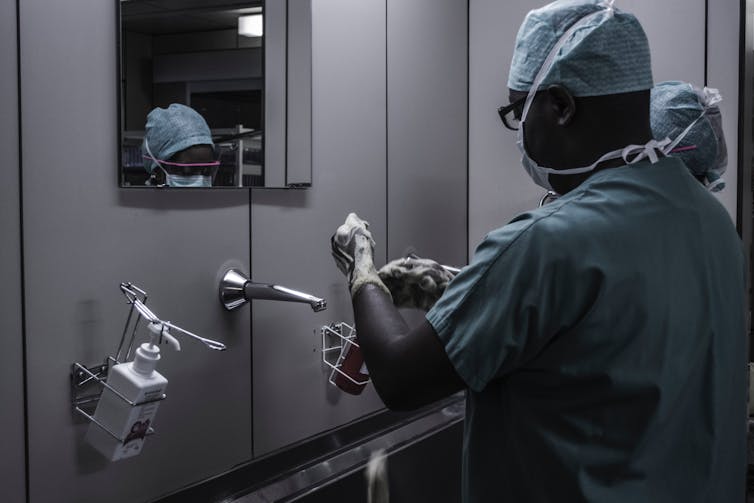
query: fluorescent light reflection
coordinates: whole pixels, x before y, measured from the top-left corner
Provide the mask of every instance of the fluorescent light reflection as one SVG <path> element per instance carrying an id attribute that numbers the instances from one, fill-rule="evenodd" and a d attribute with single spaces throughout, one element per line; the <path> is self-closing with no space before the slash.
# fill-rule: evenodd
<path id="1" fill-rule="evenodd" d="M 263 14 L 252 14 L 254 15 L 240 16 L 238 18 L 238 33 L 240 36 L 251 37 L 259 37 L 263 36 Z"/>

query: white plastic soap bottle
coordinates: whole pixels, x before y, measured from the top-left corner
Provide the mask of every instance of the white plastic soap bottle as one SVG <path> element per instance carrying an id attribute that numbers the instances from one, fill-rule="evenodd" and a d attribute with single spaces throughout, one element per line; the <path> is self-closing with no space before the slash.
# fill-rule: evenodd
<path id="1" fill-rule="evenodd" d="M 159 404 L 168 382 L 166 378 L 154 369 L 160 359 L 160 349 L 156 343 L 161 337 L 180 352 L 180 344 L 161 323 L 150 323 L 148 327 L 151 333 L 150 342 L 142 344 L 136 351 L 133 361 L 114 365 L 109 371 L 107 383 L 127 399 L 137 404 L 133 406 L 107 388 L 104 389 L 95 411 L 94 417 L 99 423 L 122 440 L 117 440 L 96 424 L 90 424 L 86 437 L 87 441 L 109 460 L 114 461 L 139 454 L 143 446 L 145 436 L 154 419 Z"/>

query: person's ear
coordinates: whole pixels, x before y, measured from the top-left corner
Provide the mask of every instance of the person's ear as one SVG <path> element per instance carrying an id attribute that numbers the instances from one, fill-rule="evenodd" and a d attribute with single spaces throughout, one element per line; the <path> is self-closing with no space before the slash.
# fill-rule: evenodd
<path id="1" fill-rule="evenodd" d="M 574 98 L 566 88 L 557 84 L 555 84 L 548 87 L 547 91 L 549 95 L 553 112 L 555 115 L 558 126 L 568 126 L 574 118 L 576 111 L 576 104 Z"/>

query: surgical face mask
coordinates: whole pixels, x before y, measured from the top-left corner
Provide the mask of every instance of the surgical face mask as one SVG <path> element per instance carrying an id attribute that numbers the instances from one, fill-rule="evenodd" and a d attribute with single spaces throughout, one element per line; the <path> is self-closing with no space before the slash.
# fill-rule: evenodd
<path id="1" fill-rule="evenodd" d="M 202 175 L 175 175 L 165 172 L 166 176 L 166 184 L 170 187 L 212 187 L 212 181 L 210 176 Z"/>
<path id="2" fill-rule="evenodd" d="M 622 158 L 629 164 L 637 163 L 647 157 L 653 164 L 659 160 L 657 151 L 662 149 L 670 140 L 664 140 L 660 142 L 653 140 L 644 145 L 629 145 L 624 148 L 606 153 L 589 166 L 566 169 L 556 169 L 539 165 L 536 161 L 531 158 L 526 150 L 524 138 L 525 122 L 532 102 L 540 85 L 544 80 L 552 67 L 556 57 L 564 45 L 576 31 L 597 16 L 612 16 L 614 12 L 611 0 L 604 4 L 604 9 L 592 13 L 582 18 L 571 26 L 558 41 L 548 55 L 533 82 L 525 102 L 517 135 L 517 145 L 522 154 L 522 164 L 525 170 L 536 184 L 550 191 L 554 191 L 549 181 L 549 174 L 570 175 L 591 172 L 600 164 L 608 160 Z"/>

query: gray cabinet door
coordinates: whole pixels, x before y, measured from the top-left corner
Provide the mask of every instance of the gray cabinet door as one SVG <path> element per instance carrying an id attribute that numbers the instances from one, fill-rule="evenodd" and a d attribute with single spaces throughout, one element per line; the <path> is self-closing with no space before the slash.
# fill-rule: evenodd
<path id="1" fill-rule="evenodd" d="M 455 0 L 387 0 L 388 86 L 388 259 L 402 257 L 409 251 L 451 265 L 465 265 L 467 258 L 467 118 L 468 2 Z"/>
<path id="2" fill-rule="evenodd" d="M 319 0 L 312 3 L 312 67 L 313 187 L 304 191 L 253 191 L 251 219 L 252 245 L 252 278 L 256 281 L 280 284 L 326 298 L 329 309 L 316 314 L 305 304 L 253 300 L 253 401 L 254 455 L 259 456 L 341 425 L 383 407 L 370 384 L 361 396 L 347 395 L 327 383 L 328 375 L 321 361 L 319 327 L 334 321 L 354 321 L 345 279 L 330 258 L 329 238 L 351 210 L 368 219 L 378 245 L 377 260 L 384 260 L 386 228 L 386 161 L 385 0 Z"/>
<path id="3" fill-rule="evenodd" d="M 469 234 L 469 257 L 488 231 L 506 224 L 516 214 L 535 207 L 543 191 L 534 185 L 521 166 L 519 153 L 515 143 L 515 133 L 503 127 L 496 112 L 498 107 L 508 103 L 507 77 L 517 31 L 527 12 L 544 4 L 530 0 L 522 0 L 501 2 L 497 0 L 470 0 L 469 13 Z"/>
<path id="4" fill-rule="evenodd" d="M 466 3 L 450 1 L 364 1 L 322 0 L 313 3 L 313 188 L 303 193 L 255 191 L 252 198 L 252 272 L 256 281 L 275 282 L 328 298 L 328 311 L 316 314 L 303 305 L 256 301 L 253 308 L 254 453 L 258 456 L 328 430 L 383 407 L 370 384 L 361 396 L 347 395 L 327 383 L 327 372 L 320 361 L 318 328 L 332 321 L 352 321 L 353 315 L 345 280 L 335 267 L 329 253 L 329 238 L 351 210 L 368 220 L 377 244 L 377 266 L 411 249 L 454 265 L 466 261 Z"/>
<path id="5" fill-rule="evenodd" d="M 216 274 L 224 260 L 236 259 L 248 265 L 249 227 L 249 191 L 146 191 L 118 189 L 113 167 L 117 164 L 117 134 L 115 2 L 83 0 L 52 4 L 38 0 L 20 2 L 24 243 L 30 496 L 32 502 L 143 502 L 224 471 L 251 458 L 250 365 L 250 322 L 248 310 L 229 316 L 218 303 Z M 157 434 L 148 438 L 139 457 L 114 463 L 106 462 L 83 441 L 87 423 L 70 409 L 69 370 L 74 360 L 91 366 L 115 351 L 128 310 L 117 284 L 130 280 L 150 293 L 149 305 L 161 316 L 199 334 L 225 342 L 229 348 L 225 353 L 212 352 L 195 342 L 184 338 L 180 354 L 165 348 L 158 369 L 168 378 L 167 399 L 161 403 L 154 426 Z"/>
<path id="6" fill-rule="evenodd" d="M 23 383 L 21 250 L 20 237 L 20 201 L 18 137 L 18 114 L 16 2 L 3 0 L 0 5 L 0 111 L 0 156 L 4 161 L 3 182 L 0 186 L 0 234 L 3 238 L 3 243 L 0 247 L 0 276 L 3 282 L 2 294 L 0 294 L 0 335 L 4 349 L 0 354 L 0 409 L 0 431 L 4 432 L 3 448 L 0 452 L 0 471 L 3 484 L 3 498 L 9 501 L 25 501 L 25 445 Z"/>

